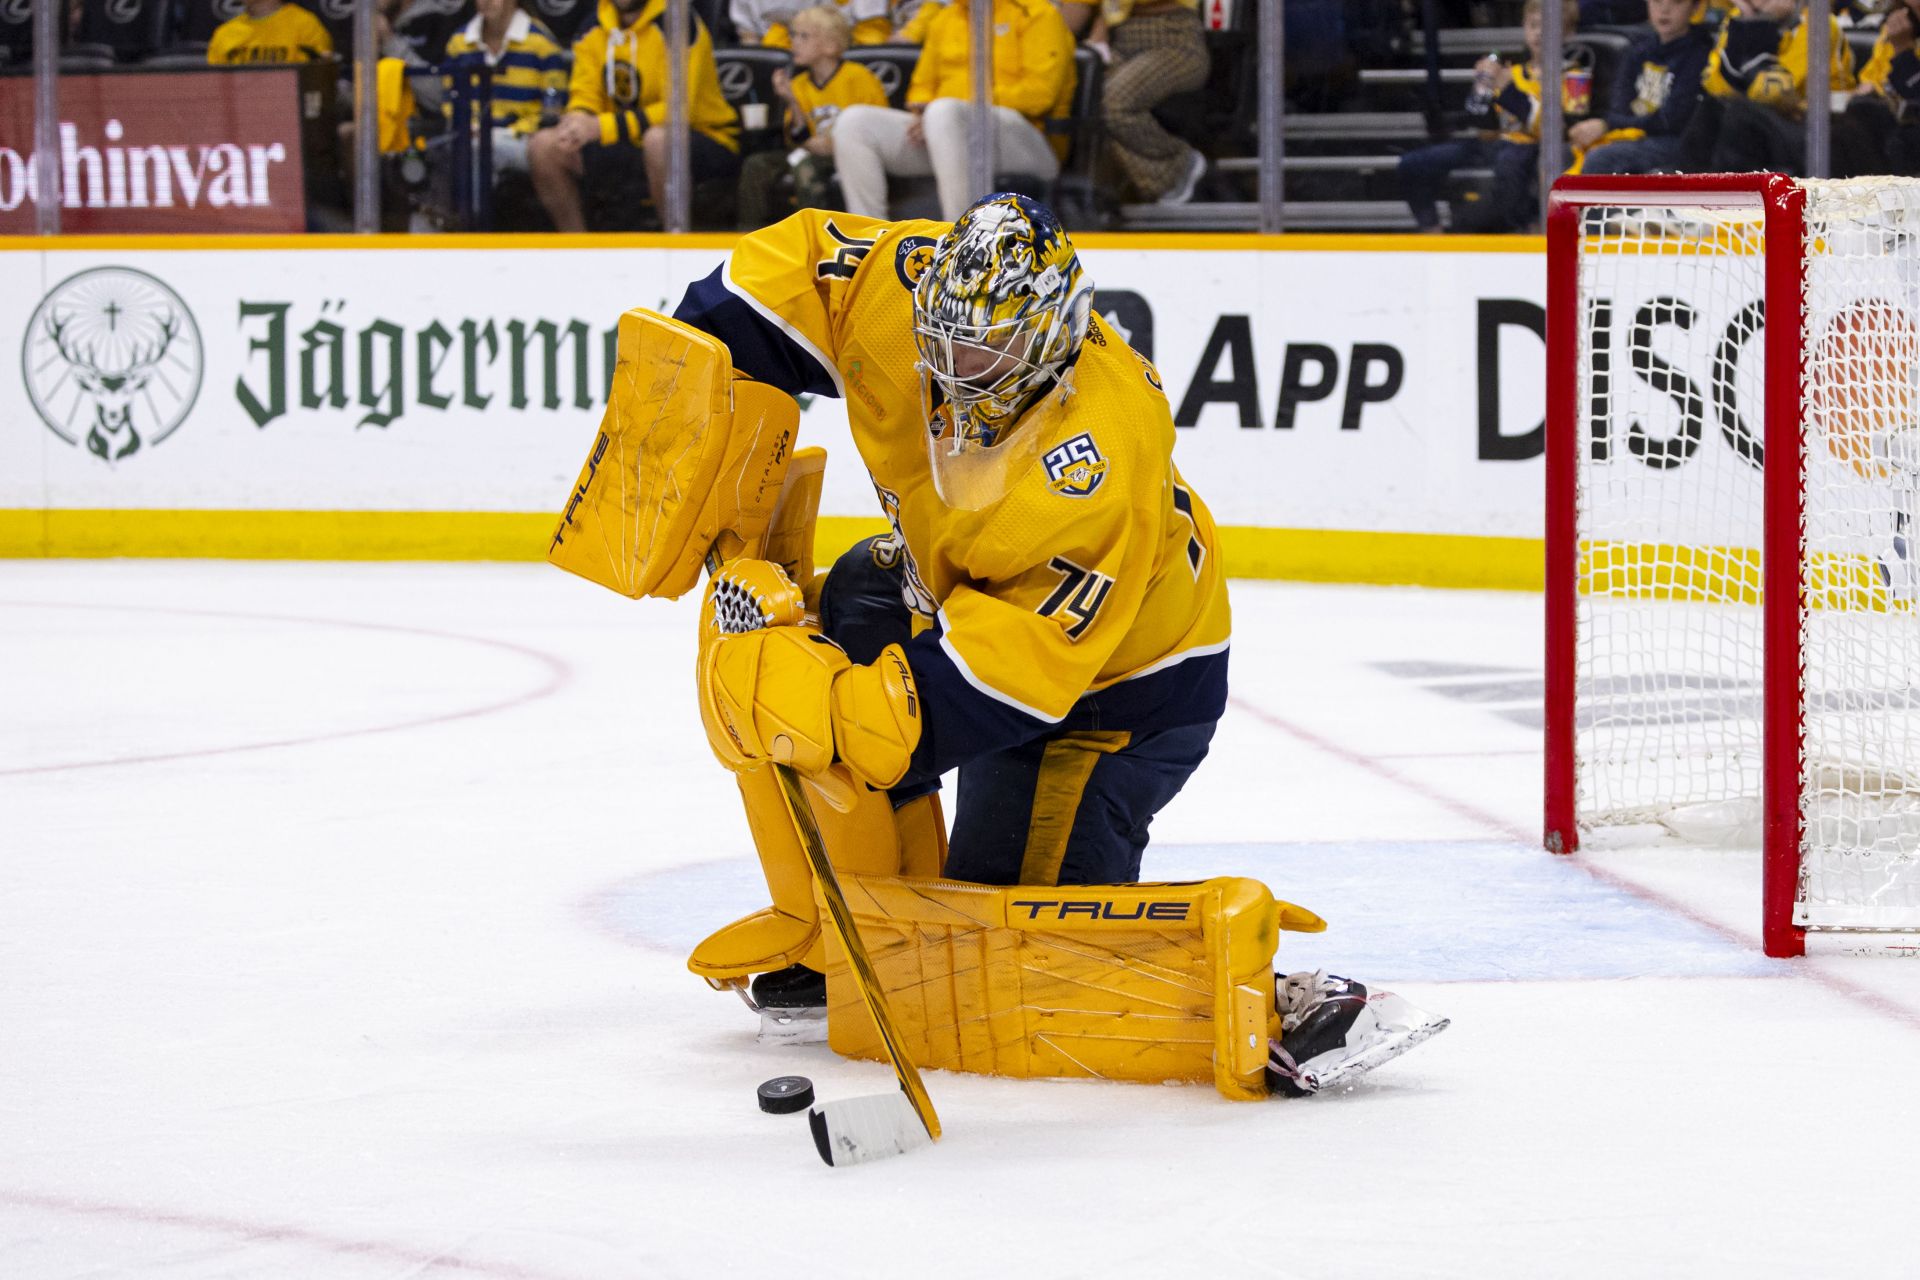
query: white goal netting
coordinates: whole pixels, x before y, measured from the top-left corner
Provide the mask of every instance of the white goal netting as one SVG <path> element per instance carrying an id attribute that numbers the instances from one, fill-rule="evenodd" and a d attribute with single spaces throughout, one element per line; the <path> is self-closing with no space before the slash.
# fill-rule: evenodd
<path id="1" fill-rule="evenodd" d="M 1660 820 L 1697 838 L 1700 824 L 1757 827 L 1762 779 L 1765 641 L 1760 570 L 1766 503 L 1767 452 L 1763 298 L 1769 257 L 1790 249 L 1768 239 L 1761 205 L 1692 204 L 1677 191 L 1660 206 L 1591 207 L 1582 214 L 1578 388 L 1588 425 L 1577 471 L 1576 802 L 1581 827 Z M 1914 543 L 1920 479 L 1920 181 L 1806 182 L 1802 381 L 1801 680 L 1776 680 L 1773 696 L 1796 698 L 1804 744 L 1799 769 L 1804 830 L 1795 923 L 1817 928 L 1920 929 L 1920 550 Z"/>

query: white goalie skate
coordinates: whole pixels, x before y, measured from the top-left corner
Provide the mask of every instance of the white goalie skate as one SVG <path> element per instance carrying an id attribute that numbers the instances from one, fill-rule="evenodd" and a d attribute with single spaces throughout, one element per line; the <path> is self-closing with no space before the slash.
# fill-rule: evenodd
<path id="1" fill-rule="evenodd" d="M 1316 971 L 1276 978 L 1276 1005 L 1282 1017 L 1282 1039 L 1269 1041 L 1268 1084 L 1272 1093 L 1290 1097 L 1306 1096 L 1351 1080 L 1397 1057 L 1447 1028 L 1451 1021 L 1428 1014 L 1391 992 L 1370 992 L 1362 983 Z"/>

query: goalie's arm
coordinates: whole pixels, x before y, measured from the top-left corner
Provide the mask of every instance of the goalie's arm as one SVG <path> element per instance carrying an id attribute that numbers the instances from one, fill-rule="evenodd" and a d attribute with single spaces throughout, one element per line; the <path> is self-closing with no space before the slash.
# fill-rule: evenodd
<path id="1" fill-rule="evenodd" d="M 736 370 L 792 395 L 840 396 L 839 382 L 828 357 L 816 345 L 800 342 L 769 309 L 730 287 L 727 277 L 728 264 L 723 264 L 706 277 L 692 283 L 672 316 L 722 340 L 732 354 Z"/>
<path id="2" fill-rule="evenodd" d="M 888 224 L 850 214 L 805 210 L 742 238 L 724 264 L 690 286 L 673 316 L 722 340 L 732 353 L 736 369 L 793 395 L 842 396 L 834 328 L 851 284 L 845 265 L 850 246 L 870 246 Z"/>

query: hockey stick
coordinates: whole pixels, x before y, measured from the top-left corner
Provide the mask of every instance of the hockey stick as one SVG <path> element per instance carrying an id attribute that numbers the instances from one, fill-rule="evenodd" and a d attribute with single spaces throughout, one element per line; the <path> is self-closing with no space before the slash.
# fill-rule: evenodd
<path id="1" fill-rule="evenodd" d="M 873 1019 L 899 1083 L 899 1092 L 855 1097 L 813 1106 L 808 1119 L 817 1150 L 827 1164 L 838 1167 L 910 1152 L 938 1140 L 942 1132 L 938 1118 L 918 1070 L 904 1052 L 900 1036 L 831 863 L 810 804 L 792 767 L 774 762 L 771 766 L 796 832 L 827 907 L 828 921 L 846 954 L 865 1005 Z M 720 568 L 719 554 L 710 552 L 706 562 L 710 574 Z"/>
<path id="2" fill-rule="evenodd" d="M 851 1098 L 815 1105 L 808 1116 L 816 1147 L 825 1163 L 836 1166 L 858 1163 L 912 1151 L 941 1137 L 940 1123 L 919 1072 L 901 1046 L 900 1036 L 828 856 L 809 803 L 792 767 L 774 764 L 775 775 L 827 907 L 829 922 L 845 951 L 863 1000 L 875 1023 L 899 1082 L 899 1092 Z"/>

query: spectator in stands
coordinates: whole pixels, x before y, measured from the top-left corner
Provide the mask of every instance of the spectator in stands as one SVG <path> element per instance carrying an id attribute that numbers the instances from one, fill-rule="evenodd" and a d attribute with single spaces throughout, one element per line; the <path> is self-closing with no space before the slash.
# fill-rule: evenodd
<path id="1" fill-rule="evenodd" d="M 1448 175 L 1457 168 L 1490 166 L 1495 174 L 1489 209 L 1468 214 L 1455 210 L 1455 227 L 1484 231 L 1509 231 L 1529 228 L 1537 221 L 1537 180 L 1540 102 L 1539 61 L 1543 27 L 1543 0 L 1526 0 L 1521 21 L 1528 55 L 1524 61 L 1507 64 L 1492 55 L 1475 66 L 1475 88 L 1467 107 L 1468 122 L 1478 130 L 1475 136 L 1450 140 L 1403 154 L 1397 167 L 1401 189 L 1423 234 L 1442 232 L 1437 205 Z M 1562 105 L 1568 122 L 1585 114 L 1591 97 L 1590 77 L 1582 90 L 1579 68 L 1569 68 L 1562 81 Z M 1563 21 L 1568 35 L 1578 27 L 1577 0 L 1564 0 Z"/>
<path id="2" fill-rule="evenodd" d="M 833 165 L 832 129 L 840 112 L 854 105 L 887 106 L 887 94 L 869 69 L 843 58 L 852 36 L 852 24 L 842 10 L 828 3 L 801 10 L 791 24 L 794 59 L 793 74 L 783 69 L 773 72 L 773 88 L 784 104 L 782 130 L 786 148 L 754 154 L 743 161 L 739 203 L 741 230 L 755 230 L 785 216 L 798 207 L 823 207 L 828 203 Z M 792 192 L 782 190 L 782 179 L 792 174 Z"/>
<path id="3" fill-rule="evenodd" d="M 664 192 L 668 157 L 666 0 L 602 0 L 598 23 L 574 45 L 567 111 L 557 126 L 534 133 L 529 145 L 529 166 L 538 197 L 561 232 L 586 229 L 582 188 L 613 215 L 607 221 L 626 221 L 645 197 L 658 202 Z M 693 181 L 734 179 L 739 169 L 737 116 L 720 89 L 711 38 L 702 20 L 690 15 L 686 76 Z"/>
<path id="4" fill-rule="evenodd" d="M 804 0 L 731 0 L 728 10 L 728 17 L 734 27 L 736 38 L 741 45 L 765 45 L 770 35 L 780 42 L 776 47 L 787 47 L 788 42 L 785 37 L 789 22 L 797 9 Z"/>
<path id="5" fill-rule="evenodd" d="M 1835 177 L 1851 177 L 1883 174 L 1920 175 L 1920 59 L 1915 52 L 1916 27 L 1920 27 L 1920 0 L 1906 0 L 1885 16 L 1867 62 L 1859 76 L 1859 91 L 1852 96 L 1843 114 L 1832 120 L 1831 145 L 1832 166 Z"/>
<path id="6" fill-rule="evenodd" d="M 206 52 L 210 65 L 228 65 L 274 63 L 303 63 L 333 55 L 332 37 L 317 17 L 300 6 L 275 0 L 246 0 L 245 11 L 215 28 Z"/>
<path id="7" fill-rule="evenodd" d="M 851 44 L 856 46 L 882 44 L 891 41 L 893 25 L 888 0 L 828 0 L 847 17 L 852 26 Z"/>
<path id="8" fill-rule="evenodd" d="M 779 48 L 792 48 L 791 21 L 798 6 L 794 0 L 732 0 L 728 12 L 740 43 Z M 861 45 L 887 43 L 891 38 L 893 27 L 887 0 L 828 0 L 848 18 L 852 32 L 850 44 Z"/>
<path id="9" fill-rule="evenodd" d="M 958 0 L 945 6 L 932 21 L 910 83 L 907 111 L 863 105 L 842 111 L 834 129 L 834 153 L 848 210 L 866 216 L 887 217 L 887 175 L 935 176 L 943 219 L 954 220 L 980 194 L 971 189 L 968 135 L 971 4 L 990 3 L 995 32 L 992 93 L 998 171 L 1050 180 L 1056 176 L 1065 150 L 1045 133 L 1046 121 L 1068 115 L 1075 81 L 1073 36 L 1051 0 Z"/>
<path id="10" fill-rule="evenodd" d="M 890 18 L 893 28 L 889 38 L 890 43 L 922 45 L 932 21 L 945 6 L 946 0 L 899 0 L 892 7 Z"/>
<path id="11" fill-rule="evenodd" d="M 1703 80 L 1705 92 L 1685 133 L 1683 165 L 1696 172 L 1740 172 L 1762 170 L 1804 173 L 1808 22 L 1800 0 L 1735 0 L 1737 14 L 1723 23 Z M 1853 57 L 1837 21 L 1829 18 L 1831 89 L 1847 91 L 1855 85 Z"/>
<path id="12" fill-rule="evenodd" d="M 1714 42 L 1712 34 L 1694 21 L 1700 10 L 1699 0 L 1646 0 L 1646 18 L 1653 31 L 1638 38 L 1621 60 L 1606 100 L 1607 113 L 1581 122 L 1568 131 L 1571 144 L 1584 153 L 1577 167 L 1587 174 L 1649 173 L 1678 170 L 1682 159 L 1682 137 L 1700 98 L 1702 77 Z"/>
<path id="13" fill-rule="evenodd" d="M 444 63 L 451 69 L 466 69 L 480 63 L 492 68 L 491 94 L 492 158 L 495 175 L 528 169 L 529 140 L 539 130 L 551 102 L 554 115 L 564 98 L 568 80 L 566 58 L 547 27 L 519 7 L 518 0 L 476 0 L 476 17 L 447 41 Z"/>
<path id="14" fill-rule="evenodd" d="M 396 37 L 407 45 L 419 59 L 429 64 L 438 64 L 445 56 L 447 47 L 453 36 L 467 25 L 473 6 L 469 3 L 455 3 L 450 0 L 376 0 L 380 4 L 392 4 L 392 29 Z"/>
<path id="15" fill-rule="evenodd" d="M 438 114 L 445 95 L 439 78 L 393 30 L 392 16 L 398 7 L 396 0 L 378 0 L 373 17 L 376 51 L 376 120 L 381 154 L 400 154 L 416 148 L 415 123 L 428 110 Z M 343 124 L 341 135 L 344 145 L 352 138 L 351 124 Z"/>
<path id="16" fill-rule="evenodd" d="M 1197 0 L 1104 0 L 1097 6 L 1069 3 L 1064 8 L 1071 28 L 1080 12 L 1094 15 L 1083 40 L 1109 65 L 1101 86 L 1101 111 L 1108 153 L 1128 185 L 1140 199 L 1172 205 L 1189 201 L 1206 169 L 1206 159 L 1198 149 L 1166 130 L 1152 114 L 1153 108 L 1173 96 L 1199 89 L 1207 81 L 1209 58 L 1199 21 Z"/>

